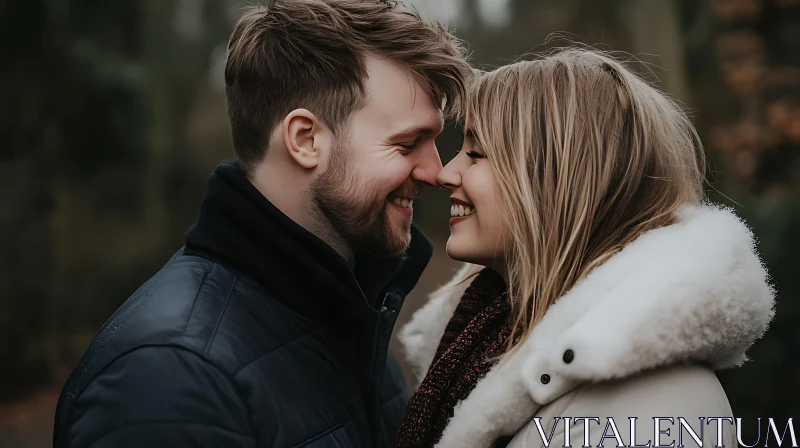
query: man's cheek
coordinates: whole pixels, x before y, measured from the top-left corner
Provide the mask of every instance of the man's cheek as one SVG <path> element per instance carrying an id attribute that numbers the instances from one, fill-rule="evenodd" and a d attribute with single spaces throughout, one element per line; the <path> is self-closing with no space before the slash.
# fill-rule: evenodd
<path id="1" fill-rule="evenodd" d="M 385 191 L 387 195 L 403 187 L 407 183 L 411 183 L 412 181 L 411 177 L 412 165 L 405 160 L 396 164 L 376 177 L 379 182 L 380 187 Z"/>

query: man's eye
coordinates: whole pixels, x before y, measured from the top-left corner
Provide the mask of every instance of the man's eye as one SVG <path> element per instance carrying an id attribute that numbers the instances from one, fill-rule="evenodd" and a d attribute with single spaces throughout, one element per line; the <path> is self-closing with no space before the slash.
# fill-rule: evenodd
<path id="1" fill-rule="evenodd" d="M 405 150 L 410 151 L 414 149 L 418 146 L 418 142 L 414 141 L 416 142 L 401 144 L 399 144 L 397 145 Z"/>
<path id="2" fill-rule="evenodd" d="M 485 156 L 481 154 L 474 151 L 469 151 L 465 154 L 469 157 L 473 159 L 485 158 Z"/>

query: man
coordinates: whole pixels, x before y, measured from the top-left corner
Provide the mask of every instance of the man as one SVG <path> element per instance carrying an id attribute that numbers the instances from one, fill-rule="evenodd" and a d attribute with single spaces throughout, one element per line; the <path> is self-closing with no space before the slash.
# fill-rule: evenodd
<path id="1" fill-rule="evenodd" d="M 412 289 L 431 255 L 431 246 L 411 224 L 412 204 L 424 184 L 433 185 L 441 164 L 433 141 L 462 94 L 469 69 L 459 43 L 443 28 L 381 0 L 275 0 L 266 8 L 249 9 L 236 25 L 230 38 L 225 76 L 231 129 L 238 162 L 220 165 L 210 179 L 196 224 L 187 233 L 185 247 L 159 272 L 130 297 L 105 324 L 65 386 L 57 407 L 54 442 L 57 448 L 180 447 L 359 447 L 391 445 L 408 397 L 402 377 L 387 351 L 394 322 L 405 295 Z"/>

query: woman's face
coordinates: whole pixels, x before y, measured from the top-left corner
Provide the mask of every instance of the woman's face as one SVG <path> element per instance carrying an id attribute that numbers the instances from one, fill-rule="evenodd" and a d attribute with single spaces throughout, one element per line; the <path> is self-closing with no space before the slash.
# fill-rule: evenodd
<path id="1" fill-rule="evenodd" d="M 495 181 L 485 151 L 475 139 L 469 126 L 466 126 L 463 148 L 440 172 L 437 177 L 438 184 L 451 192 L 451 211 L 450 226 L 451 234 L 446 247 L 448 256 L 456 260 L 490 267 L 502 273 L 505 254 L 503 225 L 496 193 Z"/>

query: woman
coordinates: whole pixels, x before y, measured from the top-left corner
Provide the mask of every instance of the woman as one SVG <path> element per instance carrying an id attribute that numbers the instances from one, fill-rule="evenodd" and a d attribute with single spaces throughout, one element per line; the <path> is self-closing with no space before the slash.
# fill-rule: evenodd
<path id="1" fill-rule="evenodd" d="M 520 62 L 478 75 L 466 106 L 464 147 L 437 177 L 440 184 L 451 192 L 451 235 L 446 246 L 449 257 L 470 263 L 415 314 L 400 336 L 410 361 L 424 379 L 411 400 L 397 439 L 397 447 L 539 447 L 547 444 L 605 446 L 663 444 L 737 446 L 731 422 L 714 418 L 733 416 L 730 406 L 713 370 L 738 366 L 746 360 L 744 351 L 764 333 L 773 315 L 773 291 L 755 249 L 752 233 L 731 211 L 705 203 L 702 149 L 695 130 L 679 106 L 605 54 L 581 49 L 567 49 L 539 60 Z"/>

